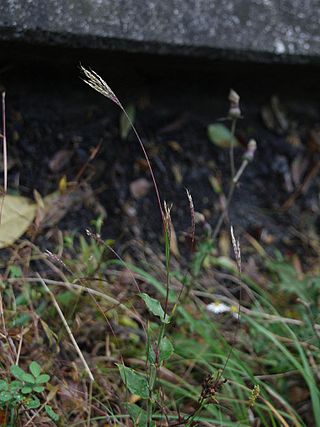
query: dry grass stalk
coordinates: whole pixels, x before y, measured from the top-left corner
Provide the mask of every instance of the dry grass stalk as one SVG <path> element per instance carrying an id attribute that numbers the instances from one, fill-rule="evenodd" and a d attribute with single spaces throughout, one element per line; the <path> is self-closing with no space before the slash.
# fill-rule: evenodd
<path id="1" fill-rule="evenodd" d="M 81 70 L 84 74 L 86 78 L 82 80 L 92 88 L 104 96 L 108 98 L 114 102 L 121 107 L 121 103 L 117 97 L 108 85 L 96 72 L 92 70 L 88 70 L 81 66 Z"/>
<path id="2" fill-rule="evenodd" d="M 54 296 L 39 273 L 37 273 L 37 276 L 40 282 L 46 291 L 50 296 L 55 307 L 65 327 L 70 339 L 76 350 L 82 362 L 89 377 L 92 382 L 94 381 L 94 377 L 78 345 L 68 324 L 61 309 L 56 300 Z"/>
<path id="3" fill-rule="evenodd" d="M 191 216 L 191 248 L 192 252 L 194 250 L 195 236 L 195 212 L 193 200 L 191 195 L 188 189 L 186 189 L 188 199 L 189 203 L 190 210 Z"/>
<path id="4" fill-rule="evenodd" d="M 164 216 L 160 194 L 155 177 L 151 163 L 143 142 L 132 121 L 126 110 L 123 106 L 120 101 L 114 93 L 109 86 L 98 74 L 92 70 L 88 70 L 81 66 L 81 70 L 84 74 L 86 78 L 82 80 L 92 88 L 118 105 L 123 112 L 127 119 L 139 143 L 142 150 L 147 163 L 148 167 L 153 183 L 161 216 L 164 223 Z"/>

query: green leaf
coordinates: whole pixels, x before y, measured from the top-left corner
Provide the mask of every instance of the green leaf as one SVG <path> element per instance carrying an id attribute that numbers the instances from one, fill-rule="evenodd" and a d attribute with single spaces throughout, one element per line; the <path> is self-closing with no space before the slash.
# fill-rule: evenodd
<path id="1" fill-rule="evenodd" d="M 137 405 L 132 403 L 126 405 L 129 414 L 135 426 L 143 427 L 147 427 L 148 420 L 146 411 Z M 155 423 L 151 421 L 150 427 L 155 427 Z"/>
<path id="2" fill-rule="evenodd" d="M 15 380 L 10 383 L 10 388 L 11 392 L 15 392 L 21 389 L 21 388 L 23 384 L 19 381 Z"/>
<path id="3" fill-rule="evenodd" d="M 35 381 L 35 379 L 31 374 L 27 373 L 24 372 L 23 375 L 23 381 L 27 383 L 34 384 L 35 384 L 36 379 Z"/>
<path id="4" fill-rule="evenodd" d="M 50 376 L 47 374 L 43 374 L 39 375 L 36 379 L 36 384 L 42 384 L 46 383 L 50 380 Z"/>
<path id="5" fill-rule="evenodd" d="M 163 309 L 159 301 L 155 299 L 150 297 L 145 293 L 140 293 L 140 296 L 144 301 L 149 311 L 156 316 L 160 318 L 163 323 L 170 323 L 170 317 L 166 315 L 165 314 Z"/>
<path id="6" fill-rule="evenodd" d="M 235 146 L 239 145 L 239 144 L 238 140 L 234 137 L 229 129 L 222 124 L 216 123 L 217 124 L 212 124 L 208 126 L 208 136 L 211 142 L 217 146 L 221 148 L 228 148 L 232 145 Z"/>
<path id="7" fill-rule="evenodd" d="M 37 385 L 33 387 L 33 391 L 39 393 L 43 392 L 44 391 L 44 387 L 39 385 Z"/>
<path id="8" fill-rule="evenodd" d="M 26 407 L 29 409 L 35 409 L 39 407 L 40 405 L 40 401 L 37 397 L 33 397 L 32 399 L 27 402 Z"/>
<path id="9" fill-rule="evenodd" d="M 123 365 L 117 364 L 121 377 L 124 383 L 131 393 L 139 396 L 145 399 L 149 397 L 149 391 L 147 379 L 142 375 L 136 372 L 132 369 Z"/>
<path id="10" fill-rule="evenodd" d="M 159 353 L 158 362 L 161 362 L 169 358 L 173 354 L 174 350 L 173 346 L 169 339 L 165 336 L 161 341 L 160 345 L 160 349 Z M 148 360 L 152 363 L 156 363 L 156 354 L 154 348 L 150 344 L 148 356 Z"/>
<path id="11" fill-rule="evenodd" d="M 41 371 L 42 370 L 40 365 L 35 361 L 34 361 L 29 365 L 29 369 L 32 374 L 34 377 L 38 377 L 40 375 Z"/>
<path id="12" fill-rule="evenodd" d="M 16 378 L 21 381 L 25 381 L 24 380 L 23 378 L 26 373 L 17 365 L 13 365 L 10 367 L 10 371 L 12 375 Z"/>
<path id="13" fill-rule="evenodd" d="M 21 391 L 23 394 L 27 394 L 31 393 L 33 389 L 32 388 L 31 386 L 25 386 L 23 387 L 22 387 Z"/>
<path id="14" fill-rule="evenodd" d="M 59 415 L 55 413 L 53 409 L 48 405 L 45 405 L 45 410 L 49 417 L 54 421 L 58 421 L 59 419 Z"/>
<path id="15" fill-rule="evenodd" d="M 8 391 L 1 391 L 0 394 L 0 402 L 7 402 L 12 399 L 12 394 Z"/>
<path id="16" fill-rule="evenodd" d="M 123 140 L 127 139 L 127 137 L 131 128 L 131 125 L 125 113 L 122 110 L 120 118 L 120 135 Z M 133 104 L 130 104 L 129 106 L 125 108 L 126 111 L 132 123 L 134 123 L 135 119 L 135 108 Z"/>
<path id="17" fill-rule="evenodd" d="M 16 265 L 11 265 L 9 268 L 9 272 L 10 278 L 19 278 L 23 276 L 23 274 L 20 266 Z"/>
<path id="18" fill-rule="evenodd" d="M 173 354 L 174 350 L 173 346 L 169 339 L 166 337 L 165 337 L 161 340 L 160 347 L 159 360 L 160 362 L 165 360 L 169 358 Z"/>
<path id="19" fill-rule="evenodd" d="M 10 388 L 9 387 L 8 383 L 4 380 L 0 380 L 0 391 L 6 391 Z"/>

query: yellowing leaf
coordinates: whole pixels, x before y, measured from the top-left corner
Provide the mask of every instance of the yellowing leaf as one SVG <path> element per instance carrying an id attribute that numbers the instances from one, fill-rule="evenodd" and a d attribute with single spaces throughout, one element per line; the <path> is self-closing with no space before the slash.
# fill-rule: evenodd
<path id="1" fill-rule="evenodd" d="M 59 190 L 61 194 L 64 194 L 66 192 L 67 188 L 67 179 L 65 175 L 60 179 L 59 184 Z"/>
<path id="2" fill-rule="evenodd" d="M 6 195 L 4 199 L 1 218 L 0 229 L 0 248 L 6 247 L 12 244 L 24 234 L 35 218 L 36 210 L 36 204 L 31 202 L 30 200 L 24 197 L 18 196 Z"/>

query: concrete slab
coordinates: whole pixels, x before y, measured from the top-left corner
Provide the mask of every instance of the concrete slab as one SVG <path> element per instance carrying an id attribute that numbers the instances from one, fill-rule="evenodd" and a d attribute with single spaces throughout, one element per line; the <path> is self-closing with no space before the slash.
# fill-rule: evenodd
<path id="1" fill-rule="evenodd" d="M 0 0 L 0 41 L 20 41 L 37 44 L 105 49 L 200 56 L 215 58 L 239 59 L 256 61 L 309 62 L 320 62 L 320 13 L 319 0 L 123 0 Z"/>

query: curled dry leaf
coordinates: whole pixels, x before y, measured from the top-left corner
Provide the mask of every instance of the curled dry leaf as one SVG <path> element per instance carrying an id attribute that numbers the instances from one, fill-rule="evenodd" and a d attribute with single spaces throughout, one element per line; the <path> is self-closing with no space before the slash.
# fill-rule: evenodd
<path id="1" fill-rule="evenodd" d="M 130 191 L 132 196 L 136 199 L 140 199 L 144 197 L 148 192 L 151 186 L 150 182 L 144 178 L 140 178 L 130 183 Z"/>
<path id="2" fill-rule="evenodd" d="M 0 232 L 0 249 L 11 245 L 25 233 L 35 217 L 36 211 L 36 204 L 31 202 L 29 199 L 20 196 L 6 195 L 4 199 L 1 217 Z"/>
<path id="3" fill-rule="evenodd" d="M 63 149 L 56 152 L 49 162 L 49 167 L 52 172 L 57 173 L 63 171 L 69 163 L 73 155 L 73 151 L 71 150 Z"/>

